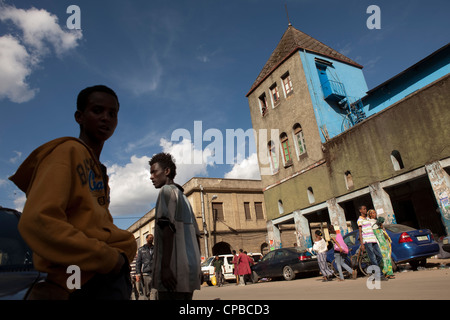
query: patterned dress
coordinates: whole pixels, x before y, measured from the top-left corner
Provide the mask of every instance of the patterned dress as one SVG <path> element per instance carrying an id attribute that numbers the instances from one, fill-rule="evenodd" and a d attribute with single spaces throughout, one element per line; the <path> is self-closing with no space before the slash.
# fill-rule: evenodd
<path id="1" fill-rule="evenodd" d="M 382 253 L 383 259 L 383 270 L 382 270 L 384 274 L 390 276 L 394 274 L 391 259 L 391 240 L 387 233 L 382 229 L 378 227 L 378 225 L 374 224 L 373 229 L 374 233 L 378 241 L 381 253 Z"/>

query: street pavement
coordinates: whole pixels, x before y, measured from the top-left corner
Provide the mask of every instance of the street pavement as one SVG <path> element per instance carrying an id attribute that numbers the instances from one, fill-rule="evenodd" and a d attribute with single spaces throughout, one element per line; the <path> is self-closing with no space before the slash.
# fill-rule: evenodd
<path id="1" fill-rule="evenodd" d="M 322 282 L 322 277 L 318 276 L 306 278 L 300 278 L 290 281 L 281 280 L 275 281 L 261 282 L 244 286 L 239 286 L 234 283 L 227 283 L 224 287 L 204 286 L 194 293 L 194 300 L 324 300 L 442 300 L 450 300 L 450 259 L 428 259 L 426 268 L 420 268 L 416 271 L 411 270 L 408 265 L 400 265 L 400 271 L 395 273 L 396 279 L 380 282 L 376 284 L 367 277 L 359 277 L 355 280 L 348 279 L 342 282 L 336 280 L 328 282 Z"/>

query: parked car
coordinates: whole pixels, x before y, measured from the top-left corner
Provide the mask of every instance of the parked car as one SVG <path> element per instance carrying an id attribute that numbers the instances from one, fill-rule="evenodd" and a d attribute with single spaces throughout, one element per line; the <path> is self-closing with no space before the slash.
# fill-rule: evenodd
<path id="1" fill-rule="evenodd" d="M 33 285 L 45 277 L 45 275 L 35 270 L 32 261 L 32 252 L 21 237 L 17 227 L 21 212 L 11 209 L 0 207 L 0 300 L 18 300 L 25 299 Z"/>
<path id="2" fill-rule="evenodd" d="M 392 224 L 390 225 L 384 225 L 387 233 L 392 241 L 391 245 L 392 249 L 392 263 L 394 271 L 395 271 L 398 264 L 409 263 L 414 270 L 421 264 L 426 263 L 426 259 L 439 253 L 439 245 L 434 239 L 430 230 L 426 229 L 422 229 L 418 230 L 408 226 L 400 224 Z M 349 248 L 349 255 L 354 255 L 360 247 L 359 234 L 359 229 L 349 233 L 342 238 Z M 331 263 L 334 259 L 334 250 L 332 249 L 327 252 L 327 261 Z"/>
<path id="3" fill-rule="evenodd" d="M 305 248 L 297 247 L 295 248 L 285 248 L 277 249 L 268 253 L 256 264 L 251 267 L 252 273 L 252 280 L 255 284 L 260 278 L 269 278 L 282 277 L 286 280 L 293 280 L 297 273 L 308 272 L 317 272 L 319 269 L 317 258 L 312 256 Z"/>
<path id="4" fill-rule="evenodd" d="M 222 254 L 224 255 L 219 255 L 219 259 L 223 261 L 224 265 L 224 273 L 223 273 L 225 281 L 233 281 L 237 279 L 234 274 L 233 255 L 231 254 Z M 204 281 L 211 285 L 212 285 L 211 278 L 215 275 L 214 271 L 213 262 L 216 256 L 213 256 L 208 258 L 202 263 L 201 267 L 203 275 Z M 262 253 L 248 253 L 247 255 L 252 258 L 256 264 L 262 257 Z"/>

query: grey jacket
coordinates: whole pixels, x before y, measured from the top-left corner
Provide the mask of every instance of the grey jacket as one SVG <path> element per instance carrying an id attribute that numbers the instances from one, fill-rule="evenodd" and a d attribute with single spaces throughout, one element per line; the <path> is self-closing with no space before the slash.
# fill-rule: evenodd
<path id="1" fill-rule="evenodd" d="M 154 246 L 149 247 L 148 244 L 144 245 L 138 249 L 138 254 L 136 262 L 136 274 L 152 274 L 153 254 Z"/>

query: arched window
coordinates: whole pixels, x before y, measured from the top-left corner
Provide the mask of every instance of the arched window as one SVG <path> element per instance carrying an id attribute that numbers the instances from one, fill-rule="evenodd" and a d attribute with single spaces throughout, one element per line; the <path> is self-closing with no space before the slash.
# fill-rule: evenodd
<path id="1" fill-rule="evenodd" d="M 278 200 L 278 208 L 280 216 L 282 214 L 284 214 L 284 209 L 282 200 L 280 200 L 282 199 Z"/>
<path id="2" fill-rule="evenodd" d="M 286 166 L 292 163 L 291 155 L 288 137 L 286 133 L 284 131 L 280 136 L 280 140 L 282 148 L 284 162 L 285 166 Z"/>
<path id="3" fill-rule="evenodd" d="M 349 189 L 353 188 L 354 185 L 353 182 L 352 176 L 350 171 L 346 171 L 344 174 L 345 176 L 345 180 L 346 188 Z"/>
<path id="4" fill-rule="evenodd" d="M 404 164 L 403 163 L 402 158 L 399 151 L 395 150 L 394 149 L 391 153 L 391 159 L 395 172 L 404 168 Z"/>
<path id="5" fill-rule="evenodd" d="M 268 146 L 268 150 L 271 168 L 273 174 L 279 171 L 279 165 L 276 147 L 275 143 L 273 141 L 269 141 Z"/>
<path id="6" fill-rule="evenodd" d="M 311 204 L 315 202 L 314 192 L 313 191 L 312 187 L 308 187 L 307 191 L 308 199 Z"/>
<path id="7" fill-rule="evenodd" d="M 305 144 L 303 131 L 301 125 L 298 123 L 296 123 L 293 127 L 293 132 L 295 144 L 295 146 L 297 153 L 298 157 L 306 152 L 306 146 Z"/>
<path id="8" fill-rule="evenodd" d="M 257 99 L 259 99 L 259 103 L 260 109 L 262 116 L 263 116 L 267 113 L 268 109 L 267 101 L 265 92 Z"/>

